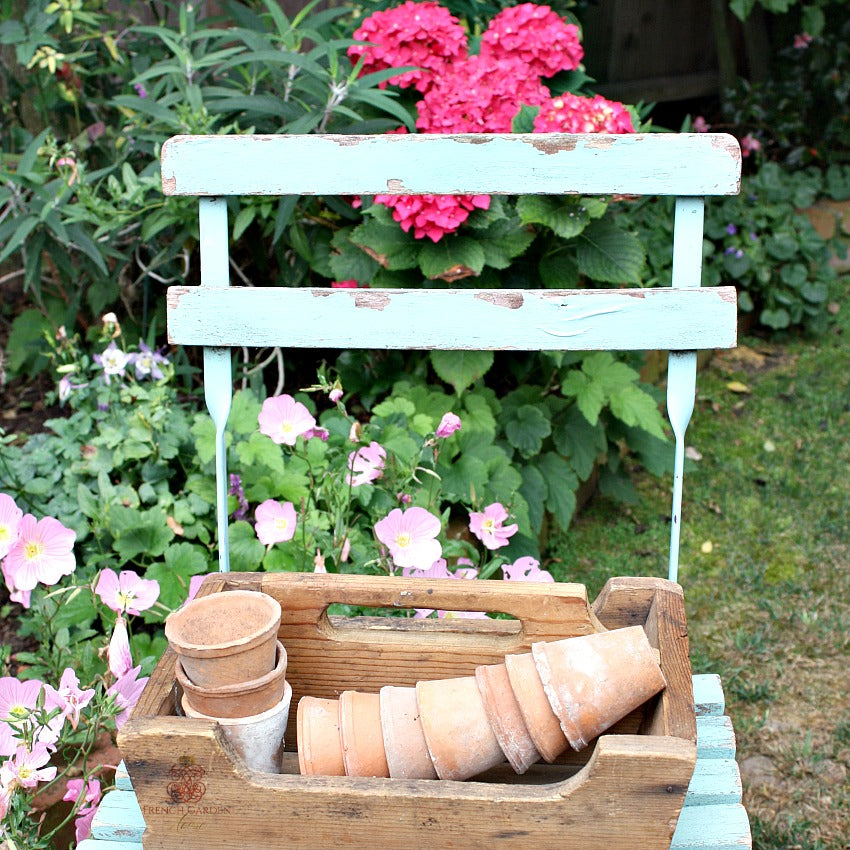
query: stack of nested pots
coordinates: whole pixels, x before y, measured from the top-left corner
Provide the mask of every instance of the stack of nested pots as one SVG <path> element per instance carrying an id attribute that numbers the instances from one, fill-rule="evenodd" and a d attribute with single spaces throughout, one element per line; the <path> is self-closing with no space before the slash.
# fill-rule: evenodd
<path id="1" fill-rule="evenodd" d="M 415 687 L 384 686 L 378 695 L 344 691 L 339 700 L 304 697 L 299 701 L 297 719 L 299 765 L 302 774 L 368 776 L 416 779 L 468 779 L 507 760 L 519 775 L 541 758 L 551 763 L 570 746 L 577 751 L 664 688 L 665 680 L 643 628 L 637 626 L 533 645 L 531 653 L 507 656 L 502 664 L 478 666 L 474 676 L 418 682 Z"/>
<path id="2" fill-rule="evenodd" d="M 235 590 L 197 598 L 167 618 L 164 630 L 171 647 L 177 655 L 175 673 L 182 692 L 181 709 L 188 717 L 216 719 L 237 752 L 251 768 L 279 774 L 292 690 L 285 678 L 287 654 L 278 637 L 282 608 L 273 597 L 260 592 Z"/>

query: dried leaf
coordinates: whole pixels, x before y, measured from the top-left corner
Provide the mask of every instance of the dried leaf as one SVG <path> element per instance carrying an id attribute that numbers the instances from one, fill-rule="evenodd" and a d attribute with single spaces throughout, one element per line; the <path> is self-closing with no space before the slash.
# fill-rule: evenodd
<path id="1" fill-rule="evenodd" d="M 183 536 L 185 532 L 183 527 L 178 523 L 174 517 L 167 515 L 166 519 L 166 523 L 169 528 L 173 531 L 175 535 L 179 536 Z"/>
<path id="2" fill-rule="evenodd" d="M 713 550 L 713 545 L 712 541 L 708 540 L 702 543 L 701 548 L 701 552 L 704 554 L 710 554 Z"/>
<path id="3" fill-rule="evenodd" d="M 695 447 L 691 446 L 687 446 L 685 449 L 685 457 L 689 459 L 694 461 L 698 461 L 702 460 L 703 456 Z"/>
<path id="4" fill-rule="evenodd" d="M 741 382 L 737 381 L 732 381 L 726 384 L 727 389 L 734 393 L 743 394 L 747 394 L 751 393 L 750 388 L 745 384 Z"/>

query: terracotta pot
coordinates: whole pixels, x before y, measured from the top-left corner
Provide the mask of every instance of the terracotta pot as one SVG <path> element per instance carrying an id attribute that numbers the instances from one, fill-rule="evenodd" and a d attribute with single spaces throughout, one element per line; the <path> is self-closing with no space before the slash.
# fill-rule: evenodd
<path id="1" fill-rule="evenodd" d="M 530 736 L 535 746 L 545 761 L 551 763 L 568 748 L 569 744 L 560 726 L 558 718 L 553 711 L 542 685 L 531 654 L 525 653 L 518 655 L 510 655 L 505 657 L 506 672 Z"/>
<path id="2" fill-rule="evenodd" d="M 385 751 L 381 726 L 379 694 L 344 691 L 339 699 L 339 722 L 345 772 L 347 776 L 390 777 Z"/>
<path id="3" fill-rule="evenodd" d="M 272 671 L 256 679 L 212 688 L 198 686 L 189 680 L 184 670 L 182 660 L 178 658 L 175 666 L 177 679 L 191 707 L 195 710 L 209 716 L 224 718 L 233 718 L 246 717 L 259 714 L 277 705 L 283 697 L 286 684 L 285 677 L 287 656 L 282 644 L 277 642 L 278 653 L 277 662 Z"/>
<path id="4" fill-rule="evenodd" d="M 479 666 L 474 673 L 489 722 L 504 754 L 517 774 L 522 774 L 541 757 L 530 735 L 515 695 L 512 689 L 505 664 Z"/>
<path id="5" fill-rule="evenodd" d="M 275 706 L 260 714 L 241 718 L 214 718 L 194 710 L 184 695 L 180 703 L 185 716 L 216 720 L 236 751 L 249 767 L 256 770 L 269 773 L 280 773 L 281 757 L 285 747 L 284 734 L 288 720 L 292 693 L 291 687 L 287 681 L 283 699 Z"/>
<path id="6" fill-rule="evenodd" d="M 385 686 L 380 690 L 380 714 L 387 764 L 391 778 L 414 779 L 438 779 L 437 774 L 429 754 L 421 724 L 415 688 L 407 687 Z"/>
<path id="7" fill-rule="evenodd" d="M 593 739 L 666 686 L 665 680 L 652 648 L 642 627 L 635 626 L 602 633 L 533 644 L 532 653 L 545 693 L 571 746 L 576 750 L 582 749 Z"/>
<path id="8" fill-rule="evenodd" d="M 297 739 L 299 770 L 302 775 L 316 775 L 339 776 L 345 775 L 345 770 L 339 726 L 339 701 L 305 696 L 299 700 L 297 711 Z"/>
<path id="9" fill-rule="evenodd" d="M 281 606 L 273 597 L 260 592 L 236 590 L 214 594 L 194 600 L 168 616 L 165 623 L 165 633 L 172 648 L 181 658 L 185 674 L 193 684 L 206 688 L 219 687 L 257 679 L 269 673 L 275 666 L 275 651 L 281 616 Z"/>
<path id="10" fill-rule="evenodd" d="M 474 676 L 418 682 L 416 688 L 422 726 L 427 746 L 439 779 L 463 780 L 476 775 L 504 761 L 504 755 L 488 720 L 482 699 Z"/>

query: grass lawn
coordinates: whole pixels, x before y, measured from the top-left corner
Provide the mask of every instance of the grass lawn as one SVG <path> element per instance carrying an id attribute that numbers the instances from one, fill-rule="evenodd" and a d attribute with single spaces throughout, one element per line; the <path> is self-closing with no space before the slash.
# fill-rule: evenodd
<path id="1" fill-rule="evenodd" d="M 786 343 L 743 337 L 739 349 L 718 355 L 699 373 L 697 404 L 686 442 L 702 457 L 689 463 L 685 476 L 680 581 L 685 589 L 694 671 L 720 673 L 737 736 L 746 805 L 754 832 L 754 848 L 850 848 L 850 479 L 850 303 L 845 299 L 830 331 L 818 340 L 789 339 Z M 550 539 L 548 567 L 558 579 L 584 582 L 592 599 L 609 575 L 666 575 L 671 481 L 635 471 L 640 503 L 625 507 L 597 497 L 565 533 Z"/>

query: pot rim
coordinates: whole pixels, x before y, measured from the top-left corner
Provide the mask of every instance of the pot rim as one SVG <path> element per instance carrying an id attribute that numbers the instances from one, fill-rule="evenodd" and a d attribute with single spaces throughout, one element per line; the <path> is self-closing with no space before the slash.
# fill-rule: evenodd
<path id="1" fill-rule="evenodd" d="M 273 670 L 261 677 L 252 680 L 209 688 L 196 685 L 190 681 L 184 670 L 180 657 L 176 659 L 175 668 L 176 678 L 184 692 L 195 693 L 207 698 L 231 698 L 237 695 L 244 695 L 260 690 L 269 684 L 285 675 L 287 663 L 287 653 L 281 641 L 277 640 L 277 661 Z"/>
<path id="2" fill-rule="evenodd" d="M 204 714 L 189 706 L 193 714 L 189 714 L 184 703 L 188 703 L 185 694 L 181 699 L 181 708 L 186 718 L 195 719 L 214 720 L 223 726 L 231 727 L 236 726 L 246 726 L 264 721 L 285 711 L 289 711 L 292 695 L 292 689 L 290 683 L 286 680 L 284 690 L 284 696 L 278 704 L 267 710 L 258 714 L 244 717 L 228 718 Z"/>

